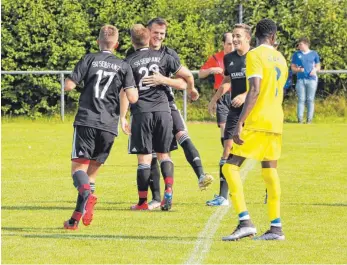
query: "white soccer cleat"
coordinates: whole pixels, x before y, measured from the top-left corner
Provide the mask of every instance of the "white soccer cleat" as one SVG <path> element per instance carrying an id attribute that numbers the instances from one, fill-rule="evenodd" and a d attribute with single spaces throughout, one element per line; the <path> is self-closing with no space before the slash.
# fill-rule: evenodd
<path id="1" fill-rule="evenodd" d="M 256 235 L 257 231 L 255 227 L 250 223 L 248 223 L 244 224 L 240 223 L 231 235 L 223 237 L 222 240 L 223 241 L 236 241 L 241 239 L 245 237 L 252 237 Z"/>

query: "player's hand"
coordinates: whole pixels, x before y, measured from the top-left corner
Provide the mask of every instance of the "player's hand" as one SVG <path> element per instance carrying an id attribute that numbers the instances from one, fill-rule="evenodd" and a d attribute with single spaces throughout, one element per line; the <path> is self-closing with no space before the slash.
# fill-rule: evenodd
<path id="1" fill-rule="evenodd" d="M 199 97 L 199 91 L 198 93 L 197 89 L 194 88 L 188 91 L 190 97 L 192 101 L 196 101 Z"/>
<path id="2" fill-rule="evenodd" d="M 210 69 L 210 74 L 223 74 L 224 73 L 224 69 L 220 67 L 213 67 L 211 68 Z"/>
<path id="3" fill-rule="evenodd" d="M 211 100 L 208 105 L 208 110 L 209 114 L 213 117 L 215 117 L 217 107 L 217 103 L 213 100 Z"/>
<path id="4" fill-rule="evenodd" d="M 237 96 L 231 101 L 231 105 L 236 108 L 240 107 L 245 101 L 246 96 L 245 94 L 241 94 Z"/>
<path id="5" fill-rule="evenodd" d="M 131 135 L 131 130 L 126 118 L 121 118 L 121 127 L 123 132 L 127 135 Z"/>
<path id="6" fill-rule="evenodd" d="M 240 137 L 243 127 L 242 124 L 237 123 L 237 124 L 234 130 L 232 140 L 233 138 L 234 143 L 239 144 L 237 145 L 242 145 L 244 142 Z"/>
<path id="7" fill-rule="evenodd" d="M 153 72 L 153 74 L 149 76 L 144 77 L 143 80 L 143 84 L 147 86 L 155 86 L 160 85 L 164 83 L 163 76 L 158 72 Z"/>

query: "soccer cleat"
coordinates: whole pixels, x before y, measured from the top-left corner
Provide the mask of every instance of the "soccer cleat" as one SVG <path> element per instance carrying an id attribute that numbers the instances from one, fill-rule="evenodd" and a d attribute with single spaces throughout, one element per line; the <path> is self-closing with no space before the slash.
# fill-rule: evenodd
<path id="1" fill-rule="evenodd" d="M 172 190 L 171 188 L 167 188 L 169 189 L 165 190 L 164 197 L 161 203 L 161 210 L 163 211 L 167 211 L 171 209 L 172 205 Z"/>
<path id="2" fill-rule="evenodd" d="M 64 229 L 71 230 L 77 230 L 78 228 L 78 221 L 73 221 L 73 223 L 71 222 L 70 224 L 70 220 L 72 219 L 65 221 L 64 224 Z"/>
<path id="3" fill-rule="evenodd" d="M 147 202 L 143 202 L 145 203 L 140 204 L 142 205 L 136 204 L 130 207 L 130 209 L 134 211 L 143 210 L 147 210 L 149 209 L 148 206 Z"/>
<path id="4" fill-rule="evenodd" d="M 245 237 L 252 237 L 257 233 L 256 229 L 249 219 L 244 221 L 241 221 L 232 234 L 228 236 L 223 237 L 222 240 L 223 241 L 236 241 Z"/>
<path id="5" fill-rule="evenodd" d="M 208 174 L 204 174 L 199 177 L 199 181 L 198 183 L 200 190 L 206 190 L 209 185 L 212 184 L 213 180 L 214 180 L 212 176 Z"/>
<path id="6" fill-rule="evenodd" d="M 229 206 L 229 200 L 228 200 L 221 196 L 215 195 L 215 198 L 206 202 L 206 205 L 211 206 Z"/>
<path id="7" fill-rule="evenodd" d="M 89 226 L 93 219 L 94 210 L 94 207 L 97 202 L 97 198 L 94 194 L 90 193 L 90 195 L 89 195 L 85 206 L 84 213 L 82 217 L 82 221 L 85 226 Z"/>
<path id="8" fill-rule="evenodd" d="M 254 240 L 285 240 L 285 237 L 282 231 L 281 227 L 275 227 L 271 226 L 270 230 L 267 231 L 262 235 L 258 237 L 255 237 Z"/>
<path id="9" fill-rule="evenodd" d="M 78 225 L 80 218 L 81 220 L 82 214 L 82 213 L 75 211 L 74 211 L 71 218 L 69 220 L 65 221 L 63 225 L 64 225 L 64 229 L 72 230 L 76 230 L 78 229 Z"/>
<path id="10" fill-rule="evenodd" d="M 154 200 L 152 200 L 152 201 L 148 203 L 148 210 L 152 210 L 160 207 L 161 206 L 161 202 Z"/>

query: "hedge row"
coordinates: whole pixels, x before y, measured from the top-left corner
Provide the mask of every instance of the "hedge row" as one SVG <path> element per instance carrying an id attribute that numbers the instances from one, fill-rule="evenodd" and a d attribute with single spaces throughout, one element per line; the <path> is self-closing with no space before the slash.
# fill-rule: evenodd
<path id="1" fill-rule="evenodd" d="M 192 0 L 188 1 L 176 0 L 83 0 L 25 0 L 17 1 L 5 0 L 1 2 L 2 10 L 2 29 L 1 33 L 2 43 L 2 70 L 71 70 L 77 61 L 86 53 L 97 51 L 96 38 L 100 26 L 108 23 L 116 25 L 120 31 L 120 46 L 117 52 L 120 57 L 124 57 L 126 50 L 130 47 L 129 28 L 133 23 L 145 23 L 153 17 L 162 16 L 170 23 L 166 45 L 176 49 L 184 63 L 191 69 L 199 69 L 208 56 L 221 48 L 221 39 L 222 33 L 231 29 L 234 24 L 238 22 L 238 7 L 240 2 L 235 0 Z M 272 18 L 278 23 L 279 31 L 280 49 L 289 61 L 295 49 L 296 40 L 303 35 L 309 36 L 312 43 L 312 49 L 319 51 L 324 69 L 347 69 L 347 0 L 262 0 L 248 0 L 243 3 L 244 12 L 243 21 L 253 27 L 259 19 L 266 17 Z M 18 76 L 2 75 L 2 114 L 23 115 L 34 116 L 59 112 L 60 84 L 57 76 Z M 326 93 L 347 91 L 347 75 L 326 75 L 322 77 Z M 66 100 L 72 108 L 78 97 L 78 93 L 69 93 Z"/>

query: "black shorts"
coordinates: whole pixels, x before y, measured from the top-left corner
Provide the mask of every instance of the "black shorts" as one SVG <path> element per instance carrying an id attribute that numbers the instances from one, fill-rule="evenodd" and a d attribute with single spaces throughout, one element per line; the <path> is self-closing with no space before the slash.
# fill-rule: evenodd
<path id="1" fill-rule="evenodd" d="M 241 111 L 236 111 L 230 110 L 232 111 L 229 111 L 226 122 L 224 133 L 224 140 L 227 140 L 232 139 L 232 135 L 237 123 L 239 119 L 239 117 L 241 113 Z"/>
<path id="2" fill-rule="evenodd" d="M 217 108 L 216 110 L 217 122 L 219 128 L 221 123 L 226 123 L 227 117 L 231 107 L 231 94 L 232 93 L 228 92 L 222 96 L 217 102 Z"/>
<path id="3" fill-rule="evenodd" d="M 82 158 L 90 160 L 95 160 L 102 164 L 105 162 L 109 155 L 115 139 L 116 135 L 109 132 L 94 128 L 82 126 L 75 126 L 74 128 L 73 143 L 72 148 L 71 159 Z"/>
<path id="4" fill-rule="evenodd" d="M 173 131 L 173 126 L 171 114 L 168 112 L 150 112 L 146 113 L 142 113 L 136 114 L 131 116 L 131 135 L 129 140 L 128 151 L 131 154 L 151 154 L 152 152 L 161 153 L 168 153 L 170 150 L 170 146 L 173 138 L 172 129 Z"/>
<path id="5" fill-rule="evenodd" d="M 177 108 L 171 108 L 171 114 L 173 122 L 173 133 L 175 136 L 178 132 L 183 131 L 187 131 L 187 128 L 184 120 L 180 112 Z"/>

